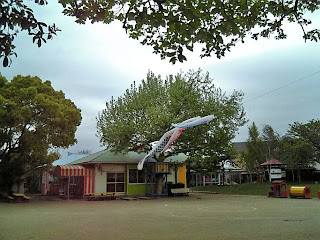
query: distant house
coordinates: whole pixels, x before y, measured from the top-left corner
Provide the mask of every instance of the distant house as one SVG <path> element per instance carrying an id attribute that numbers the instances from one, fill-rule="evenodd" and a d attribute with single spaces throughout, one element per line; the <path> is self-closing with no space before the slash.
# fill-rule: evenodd
<path id="1" fill-rule="evenodd" d="M 67 191 L 71 197 L 82 197 L 86 194 L 93 193 L 109 193 L 114 192 L 118 195 L 140 195 L 153 194 L 154 178 L 155 174 L 164 174 L 165 178 L 164 184 L 167 182 L 181 182 L 186 184 L 186 168 L 184 163 L 187 158 L 185 154 L 180 154 L 167 158 L 164 163 L 157 163 L 154 159 L 150 159 L 145 165 L 143 170 L 139 171 L 137 167 L 138 162 L 146 155 L 132 151 L 124 154 L 116 154 L 109 149 L 100 151 L 72 162 L 66 165 L 58 165 L 54 171 L 54 176 L 60 178 L 60 189 L 62 189 L 65 195 Z"/>
<path id="2" fill-rule="evenodd" d="M 259 165 L 263 167 L 264 166 L 266 179 L 269 179 L 270 182 L 274 180 L 279 180 L 286 177 L 285 164 L 277 159 L 271 159 Z"/>
<path id="3" fill-rule="evenodd" d="M 242 183 L 242 173 L 246 171 L 242 169 L 233 164 L 228 161 L 224 161 L 223 164 L 221 162 L 220 165 L 221 167 L 214 173 L 210 175 L 203 175 L 200 173 L 193 172 L 191 173 L 190 186 L 192 187 L 209 185 L 214 184 L 222 185 L 225 184 Z"/>
<path id="4" fill-rule="evenodd" d="M 246 174 L 245 170 L 240 168 L 228 160 L 221 163 L 220 164 L 221 167 L 214 173 L 210 175 L 203 175 L 203 174 L 199 172 L 191 171 L 190 178 L 190 187 L 200 186 L 204 186 L 210 184 L 219 184 L 221 185 L 225 183 L 227 184 L 236 183 L 242 183 L 243 181 L 244 175 Z M 235 142 L 235 147 L 237 152 L 243 151 L 247 151 L 246 144 L 246 142 Z"/>

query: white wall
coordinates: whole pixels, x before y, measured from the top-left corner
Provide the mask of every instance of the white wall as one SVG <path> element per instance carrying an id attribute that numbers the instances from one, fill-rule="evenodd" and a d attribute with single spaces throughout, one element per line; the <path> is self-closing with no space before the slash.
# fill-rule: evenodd
<path id="1" fill-rule="evenodd" d="M 107 183 L 106 179 L 107 175 L 107 172 L 118 173 L 126 173 L 126 165 L 121 165 L 103 164 L 99 164 L 101 165 L 97 165 L 95 171 L 95 193 L 102 193 L 107 191 Z"/>

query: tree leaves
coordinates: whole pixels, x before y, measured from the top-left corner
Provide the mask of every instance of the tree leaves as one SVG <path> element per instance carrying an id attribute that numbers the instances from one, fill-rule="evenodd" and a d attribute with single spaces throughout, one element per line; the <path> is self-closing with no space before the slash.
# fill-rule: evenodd
<path id="1" fill-rule="evenodd" d="M 147 151 L 151 146 L 152 142 L 156 141 L 163 134 L 171 128 L 173 123 L 178 123 L 190 118 L 197 116 L 215 115 L 215 119 L 208 124 L 201 125 L 201 127 L 189 128 L 183 132 L 178 141 L 171 147 L 171 151 L 166 154 L 166 157 L 182 153 L 195 157 L 199 160 L 199 164 L 203 164 L 209 170 L 209 163 L 213 165 L 221 160 L 230 157 L 233 153 L 233 147 L 231 141 L 234 137 L 238 127 L 243 125 L 246 121 L 241 103 L 242 99 L 242 93 L 236 91 L 229 96 L 222 92 L 219 88 L 215 88 L 208 74 L 202 74 L 199 70 L 186 73 L 180 73 L 175 76 L 169 75 L 164 81 L 161 77 L 149 72 L 146 79 L 138 87 L 134 84 L 121 96 L 117 100 L 113 99 L 106 104 L 106 108 L 100 113 L 97 119 L 98 134 L 102 143 L 117 152 L 129 151 L 131 149 L 138 149 L 141 151 Z"/>
<path id="2" fill-rule="evenodd" d="M 29 35 L 33 37 L 33 43 L 36 43 L 38 47 L 41 47 L 42 43 L 46 43 L 46 40 L 51 39 L 60 30 L 54 25 L 49 26 L 45 23 L 38 21 L 35 17 L 32 10 L 22 3 L 24 2 L 20 0 L 13 0 L 9 2 L 7 1 L 1 1 L 0 4 L 0 59 L 3 58 L 3 67 L 9 67 L 12 61 L 11 58 L 13 56 L 17 57 L 17 55 L 14 51 L 15 46 L 13 43 L 15 38 L 19 32 L 23 31 L 27 31 Z M 48 1 L 42 0 L 35 0 L 35 3 L 42 5 L 46 5 Z M 47 27 L 47 31 L 43 31 L 45 27 Z"/>
<path id="3" fill-rule="evenodd" d="M 52 156 L 51 152 L 57 148 L 64 148 L 76 143 L 75 134 L 77 127 L 81 122 L 81 116 L 80 111 L 71 100 L 66 99 L 62 91 L 55 91 L 52 87 L 49 81 L 42 82 L 38 77 L 24 77 L 19 75 L 15 77 L 9 82 L 0 76 L 0 166 L 0 177 L 3 173 L 3 169 L 9 169 L 16 172 L 14 177 L 19 177 L 24 174 L 26 174 L 28 169 L 33 169 L 44 164 L 51 164 L 52 160 Z M 5 179 L 0 179 L 0 189 L 2 184 L 13 184 Z M 18 169 L 11 169 L 13 165 Z M 14 173 L 10 172 L 11 176 Z"/>
<path id="4" fill-rule="evenodd" d="M 312 23 L 304 17 L 307 12 L 314 12 L 320 9 L 320 2 L 315 0 L 309 1 L 275 1 L 271 0 L 255 1 L 246 1 L 242 0 L 228 1 L 197 1 L 193 0 L 163 1 L 154 0 L 148 1 L 133 1 L 129 0 L 119 1 L 106 0 L 97 2 L 93 1 L 71 1 L 59 0 L 65 9 L 64 14 L 76 17 L 78 23 L 84 23 L 86 19 L 107 23 L 117 20 L 121 21 L 129 37 L 138 40 L 144 45 L 152 46 L 155 54 L 160 54 L 162 59 L 168 58 L 171 63 L 175 64 L 177 60 L 181 62 L 186 61 L 184 50 L 192 51 L 195 43 L 200 44 L 202 48 L 201 57 L 207 57 L 214 53 L 219 59 L 223 55 L 239 42 L 243 42 L 248 35 L 257 41 L 259 37 L 269 38 L 272 34 L 278 40 L 287 38 L 283 25 L 285 20 L 299 24 L 302 29 L 302 35 L 305 40 L 316 41 L 320 39 L 319 28 L 307 31 L 304 28 Z M 99 16 L 98 11 L 105 11 L 109 14 Z M 177 46 L 182 47 L 181 52 Z"/>

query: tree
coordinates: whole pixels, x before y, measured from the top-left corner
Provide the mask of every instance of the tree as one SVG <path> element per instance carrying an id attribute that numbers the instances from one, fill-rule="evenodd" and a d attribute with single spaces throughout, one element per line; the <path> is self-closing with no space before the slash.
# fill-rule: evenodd
<path id="1" fill-rule="evenodd" d="M 246 142 L 247 152 L 243 153 L 245 162 L 246 171 L 250 174 L 251 178 L 251 182 L 252 180 L 252 173 L 256 173 L 258 171 L 257 167 L 260 165 L 258 164 L 264 162 L 263 151 L 263 142 L 258 129 L 255 123 L 253 121 L 252 126 L 249 127 L 249 137 Z"/>
<path id="2" fill-rule="evenodd" d="M 81 116 L 80 111 L 71 100 L 67 99 L 62 91 L 55 91 L 52 87 L 50 81 L 43 82 L 38 77 L 22 76 L 18 75 L 9 82 L 0 75 L 0 178 L 0 190 L 11 192 L 11 186 L 16 182 L 24 175 L 39 167 L 46 166 L 50 166 L 53 161 L 57 159 L 57 154 L 53 151 L 58 148 L 65 148 L 72 144 L 76 143 L 75 134 L 77 127 L 81 122 Z"/>
<path id="3" fill-rule="evenodd" d="M 297 122 L 296 122 L 291 125 L 288 134 L 292 137 L 300 139 L 310 143 L 313 146 L 314 150 L 313 149 L 314 159 L 319 162 L 320 162 L 320 120 L 314 120 L 314 119 L 308 122 L 309 123 L 304 124 Z"/>
<path id="4" fill-rule="evenodd" d="M 146 152 L 151 149 L 152 143 L 156 141 L 159 137 L 171 128 L 173 123 L 178 123 L 190 118 L 197 116 L 202 116 L 214 114 L 215 118 L 209 123 L 196 127 L 186 129 L 175 143 L 171 146 L 171 150 L 153 157 L 159 162 L 163 162 L 167 157 L 183 153 L 193 158 L 197 158 L 200 165 L 206 169 L 214 167 L 221 160 L 228 158 L 233 149 L 231 142 L 239 126 L 241 126 L 245 123 L 243 107 L 241 103 L 243 94 L 235 90 L 229 97 L 218 88 L 215 88 L 208 74 L 203 74 L 199 71 L 190 71 L 186 74 L 180 73 L 175 76 L 170 75 L 164 81 L 160 76 L 156 76 L 151 72 L 149 72 L 146 79 L 138 86 L 134 83 L 125 93 L 116 100 L 112 97 L 111 101 L 106 103 L 106 108 L 98 116 L 97 120 L 98 134 L 102 143 L 106 146 L 111 148 L 116 152 L 125 152 L 138 146 L 141 146 L 139 151 Z M 161 192 L 161 183 L 162 175 L 157 181 L 157 192 Z"/>
<path id="5" fill-rule="evenodd" d="M 309 167 L 313 165 L 315 161 L 320 161 L 320 120 L 312 120 L 305 124 L 297 122 L 289 125 L 290 127 L 286 136 L 282 140 L 282 150 L 283 159 L 287 165 L 288 168 L 292 170 L 293 178 L 294 180 L 294 170 L 298 171 L 297 172 L 298 180 L 301 181 L 301 170 Z"/>
<path id="6" fill-rule="evenodd" d="M 0 59 L 3 58 L 3 67 L 11 66 L 10 65 L 12 61 L 11 56 L 18 56 L 14 51 L 15 46 L 13 42 L 18 33 L 22 31 L 27 31 L 28 35 L 32 36 L 33 42 L 37 44 L 39 48 L 40 46 L 48 40 L 53 38 L 57 31 L 61 31 L 54 25 L 47 25 L 46 23 L 38 21 L 35 17 L 31 8 L 24 4 L 23 5 L 23 0 L 1 0 L 0 3 Z M 41 5 L 46 5 L 48 1 L 44 0 L 34 0 L 35 3 Z M 44 29 L 47 28 L 47 31 Z"/>
<path id="7" fill-rule="evenodd" d="M 303 40 L 319 41 L 320 37 L 320 29 L 307 30 L 306 27 L 312 23 L 305 17 L 306 13 L 319 10 L 320 4 L 319 0 L 269 0 L 253 1 L 235 0 L 231 1 L 227 0 L 204 1 L 186 0 L 150 0 L 146 1 L 114 0 L 91 1 L 75 0 L 58 0 L 64 7 L 64 14 L 76 17 L 76 22 L 82 24 L 89 20 L 93 23 L 100 22 L 108 24 L 116 20 L 120 21 L 129 37 L 138 40 L 144 45 L 152 46 L 155 54 L 160 54 L 162 59 L 167 58 L 174 64 L 177 60 L 181 62 L 186 60 L 184 50 L 193 51 L 195 43 L 201 44 L 202 48 L 201 58 L 214 54 L 219 58 L 239 42 L 244 42 L 248 36 L 256 40 L 260 38 L 268 38 L 275 33 L 275 39 L 283 39 L 287 37 L 283 26 L 284 22 L 295 23 L 301 25 Z"/>
<path id="8" fill-rule="evenodd" d="M 279 147 L 280 135 L 276 132 L 274 130 L 270 125 L 265 125 L 263 128 L 262 140 L 263 140 L 264 149 L 263 151 L 265 156 L 265 160 L 267 161 L 272 159 L 275 158 L 279 159 L 280 157 L 280 149 Z"/>
<path id="9" fill-rule="evenodd" d="M 282 149 L 282 159 L 285 164 L 286 164 L 287 168 L 291 170 L 292 172 L 293 177 L 293 181 L 295 180 L 294 175 L 294 170 L 296 170 L 297 171 L 298 181 L 301 182 L 301 170 L 304 169 L 308 168 L 314 164 L 313 151 L 313 147 L 311 143 L 297 138 L 291 138 L 287 136 L 283 138 L 282 139 L 281 143 Z"/>

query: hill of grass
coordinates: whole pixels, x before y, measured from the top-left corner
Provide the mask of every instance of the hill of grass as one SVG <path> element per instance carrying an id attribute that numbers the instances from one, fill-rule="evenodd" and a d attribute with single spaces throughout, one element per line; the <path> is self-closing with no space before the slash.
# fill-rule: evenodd
<path id="1" fill-rule="evenodd" d="M 248 183 L 229 185 L 220 186 L 218 185 L 210 185 L 198 187 L 191 188 L 191 190 L 200 191 L 205 191 L 216 192 L 222 194 L 246 195 L 258 195 L 267 196 L 271 188 L 272 184 L 268 182 L 256 182 L 254 183 Z M 289 182 L 288 185 L 288 195 L 289 197 L 289 192 L 290 186 L 309 186 L 311 190 L 313 199 L 318 197 L 318 191 L 320 191 L 320 184 L 313 183 L 307 182 L 298 183 L 296 182 Z"/>

